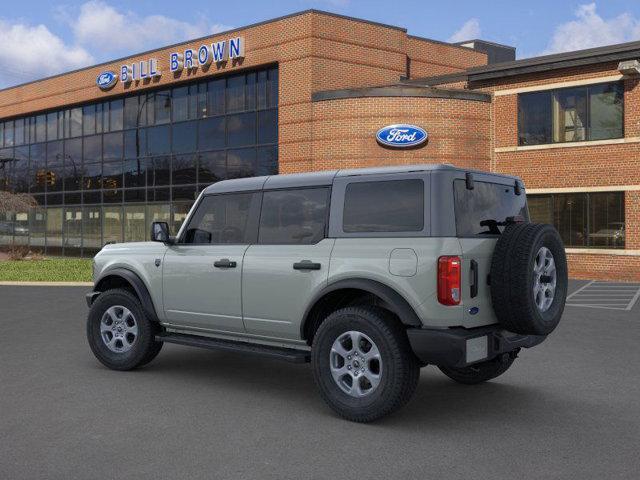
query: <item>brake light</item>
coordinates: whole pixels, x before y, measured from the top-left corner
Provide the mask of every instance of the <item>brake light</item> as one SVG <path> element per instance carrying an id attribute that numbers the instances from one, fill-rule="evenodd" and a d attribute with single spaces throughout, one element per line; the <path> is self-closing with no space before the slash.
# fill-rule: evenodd
<path id="1" fill-rule="evenodd" d="M 440 304 L 451 306 L 460 304 L 461 280 L 461 259 L 457 256 L 441 256 L 438 260 L 438 300 Z"/>

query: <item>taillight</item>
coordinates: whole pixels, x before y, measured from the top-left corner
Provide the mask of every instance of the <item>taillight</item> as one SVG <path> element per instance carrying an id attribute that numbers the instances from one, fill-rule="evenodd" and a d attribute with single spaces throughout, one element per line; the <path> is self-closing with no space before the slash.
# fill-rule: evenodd
<path id="1" fill-rule="evenodd" d="M 451 306 L 460 304 L 461 280 L 461 259 L 457 256 L 441 256 L 438 260 L 438 300 L 441 304 Z"/>

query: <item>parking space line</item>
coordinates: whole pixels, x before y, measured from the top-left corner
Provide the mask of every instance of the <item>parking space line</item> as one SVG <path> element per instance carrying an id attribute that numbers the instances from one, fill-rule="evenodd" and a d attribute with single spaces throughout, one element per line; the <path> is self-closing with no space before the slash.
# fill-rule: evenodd
<path id="1" fill-rule="evenodd" d="M 629 304 L 626 308 L 627 311 L 630 311 L 636 303 L 640 297 L 640 287 Z"/>
<path id="2" fill-rule="evenodd" d="M 566 298 L 567 301 L 580 292 L 586 288 L 596 282 L 595 281 L 595 280 L 588 283 L 581 287 L 571 294 Z"/>

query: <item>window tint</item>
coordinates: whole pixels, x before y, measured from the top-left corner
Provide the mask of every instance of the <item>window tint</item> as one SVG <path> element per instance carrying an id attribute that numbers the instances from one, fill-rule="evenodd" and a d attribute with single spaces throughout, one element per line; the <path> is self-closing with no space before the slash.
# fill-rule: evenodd
<path id="1" fill-rule="evenodd" d="M 500 234 L 504 229 L 504 225 L 500 225 L 509 217 L 516 216 L 521 216 L 528 221 L 528 212 L 525 193 L 516 196 L 514 186 L 475 181 L 473 190 L 467 189 L 465 180 L 454 180 L 456 227 L 458 236 L 467 236 Z"/>
<path id="2" fill-rule="evenodd" d="M 409 180 L 400 180 L 350 183 L 346 188 L 343 221 L 343 230 L 348 233 L 365 232 L 412 232 L 424 230 L 424 181 L 417 179 Z"/>
<path id="3" fill-rule="evenodd" d="M 268 244 L 314 244 L 324 238 L 329 200 L 329 188 L 310 188 L 264 192 L 259 234 L 259 243 Z"/>
<path id="4" fill-rule="evenodd" d="M 183 243 L 192 244 L 227 244 L 248 243 L 252 241 L 252 234 L 250 225 L 252 205 L 256 205 L 258 194 L 251 193 L 240 193 L 238 194 L 230 194 L 207 196 L 203 198 L 190 221 L 184 236 Z"/>

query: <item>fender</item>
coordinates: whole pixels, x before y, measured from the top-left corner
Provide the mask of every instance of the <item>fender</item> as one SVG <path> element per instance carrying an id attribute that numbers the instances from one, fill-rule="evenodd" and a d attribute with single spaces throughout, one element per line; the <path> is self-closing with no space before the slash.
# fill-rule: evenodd
<path id="1" fill-rule="evenodd" d="M 120 277 L 129 283 L 135 291 L 139 299 L 146 314 L 154 321 L 159 321 L 151 296 L 143 280 L 134 272 L 125 268 L 116 268 L 105 271 L 95 283 L 95 292 L 101 292 L 100 287 L 101 282 L 109 277 Z M 96 299 L 94 296 L 92 300 Z"/>
<path id="2" fill-rule="evenodd" d="M 365 291 L 378 297 L 386 303 L 391 311 L 397 315 L 403 324 L 415 327 L 422 327 L 422 323 L 411 306 L 406 299 L 392 288 L 380 282 L 374 280 L 361 278 L 356 278 L 337 281 L 328 285 L 317 294 L 310 303 L 305 312 L 301 324 L 301 338 L 304 338 L 304 330 L 309 316 L 312 310 L 320 299 L 331 292 L 343 289 L 356 289 Z"/>

